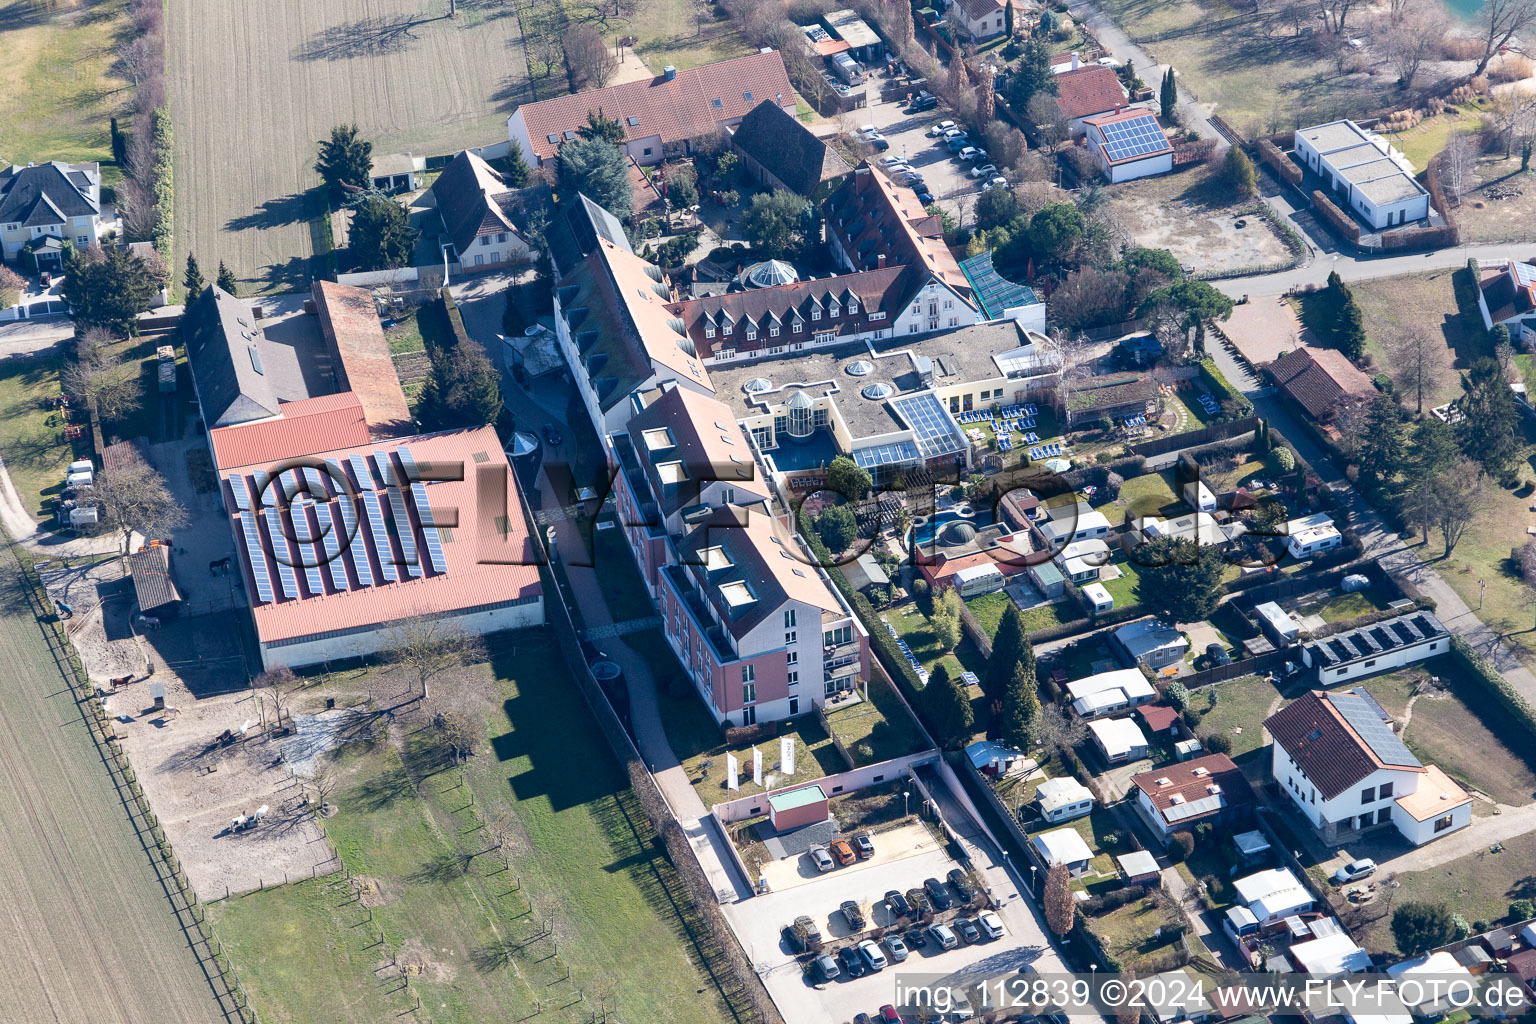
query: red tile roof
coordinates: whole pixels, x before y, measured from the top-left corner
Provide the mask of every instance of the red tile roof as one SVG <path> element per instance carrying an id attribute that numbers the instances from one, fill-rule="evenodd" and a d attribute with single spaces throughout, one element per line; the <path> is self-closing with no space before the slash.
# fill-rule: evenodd
<path id="1" fill-rule="evenodd" d="M 1127 103 L 1127 97 L 1115 72 L 1110 68 L 1099 65 L 1090 65 L 1056 75 L 1055 80 L 1058 86 L 1057 105 L 1063 117 L 1070 120 L 1111 111 Z"/>
<path id="2" fill-rule="evenodd" d="M 399 436 L 414 432 L 410 410 L 397 375 L 371 294 L 365 289 L 323 281 L 315 282 L 312 291 L 323 334 L 335 365 L 339 370 L 337 386 L 356 395 L 371 433 L 375 438 Z"/>
<path id="3" fill-rule="evenodd" d="M 1389 767 L 1399 770 L 1421 772 L 1425 770 L 1421 765 L 1390 765 L 1383 761 L 1350 725 L 1321 691 L 1310 691 L 1265 720 L 1264 727 L 1324 797 L 1330 799 L 1347 790 L 1378 769 Z"/>
<path id="4" fill-rule="evenodd" d="M 1217 785 L 1229 806 L 1251 801 L 1252 794 L 1241 771 L 1226 754 L 1209 754 L 1204 756 L 1137 774 L 1130 781 L 1147 796 L 1157 810 L 1163 811 L 1178 804 L 1187 804 L 1211 795 L 1207 787 Z M 1174 796 L 1182 797 L 1176 803 Z"/>
<path id="5" fill-rule="evenodd" d="M 1342 399 L 1372 399 L 1376 392 L 1371 380 L 1338 351 L 1302 346 L 1270 364 L 1269 369 L 1279 386 L 1315 419 L 1324 419 L 1332 413 Z"/>
<path id="6" fill-rule="evenodd" d="M 1179 713 L 1171 706 L 1154 704 L 1141 706 L 1136 709 L 1136 713 L 1143 721 L 1151 732 L 1160 733 L 1169 730 L 1179 719 Z"/>
<path id="7" fill-rule="evenodd" d="M 548 159 L 558 151 L 559 142 L 549 142 L 549 135 L 561 136 L 586 124 L 589 112 L 601 109 L 606 117 L 620 119 L 628 141 L 659 136 L 664 144 L 707 135 L 721 125 L 737 122 L 762 100 L 782 97 L 781 104 L 793 110 L 796 100 L 780 53 L 771 50 L 679 72 L 672 81 L 663 76 L 521 105 L 512 117 L 521 117 L 537 160 Z"/>
<path id="8" fill-rule="evenodd" d="M 427 557 L 422 512 L 406 491 L 407 523 L 399 522 L 393 501 L 383 501 L 392 539 L 407 531 L 416 540 L 423 576 L 413 578 L 399 565 L 400 582 L 386 582 L 379 559 L 402 560 L 397 538 L 388 552 L 377 549 L 371 528 L 361 525 L 356 535 L 345 540 L 339 567 L 350 583 L 349 589 L 336 589 L 328 564 L 319 566 L 323 592 L 312 592 L 300 551 L 292 552 L 301 597 L 287 598 L 278 584 L 278 572 L 265 513 L 255 518 L 276 599 L 264 603 L 255 592 L 248 595 L 259 639 L 265 644 L 335 631 L 381 627 L 413 615 L 449 613 L 542 596 L 541 585 L 517 492 L 495 429 L 489 426 L 310 453 L 305 462 L 320 468 L 326 458 L 337 459 L 347 478 L 344 488 L 329 484 L 328 504 L 334 523 L 341 523 L 339 504 L 350 501 L 362 524 L 369 519 L 349 456 L 355 453 L 366 458 L 407 445 L 426 478 L 434 475 L 428 464 L 449 472 L 462 469 L 463 480 L 423 480 L 432 514 L 438 524 L 450 527 L 441 545 L 446 572 L 436 573 Z M 292 455 L 221 469 L 221 477 L 232 473 L 248 478 L 291 465 Z M 296 509 L 308 518 L 314 537 L 324 535 L 318 518 L 305 502 L 281 510 L 285 535 L 293 542 L 292 514 Z M 236 536 L 242 535 L 244 513 L 235 505 L 229 485 L 222 487 Z M 349 561 L 367 559 L 375 585 L 362 585 Z M 237 543 L 246 580 L 252 575 L 244 542 Z M 389 459 L 397 480 L 401 478 L 403 466 L 397 454 Z"/>
<path id="9" fill-rule="evenodd" d="M 940 219 L 927 213 L 912 189 L 898 186 L 872 169 L 866 161 L 824 203 L 828 226 L 856 270 L 869 271 L 881 268 L 880 257 L 885 257 L 884 267 L 900 266 L 907 270 L 898 288 L 910 297 L 933 276 L 956 292 L 961 298 L 971 302 L 972 288 L 952 251 L 943 243 Z"/>
<path id="10" fill-rule="evenodd" d="M 210 434 L 216 465 L 219 469 L 311 455 L 316 452 L 365 444 L 371 439 L 361 400 L 350 391 L 280 404 L 280 417 L 215 429 Z"/>

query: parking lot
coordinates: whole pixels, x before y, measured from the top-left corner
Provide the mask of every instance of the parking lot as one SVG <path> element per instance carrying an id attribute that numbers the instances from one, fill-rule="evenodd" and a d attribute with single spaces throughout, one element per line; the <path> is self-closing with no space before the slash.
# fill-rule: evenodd
<path id="1" fill-rule="evenodd" d="M 850 931 L 838 908 L 844 900 L 854 899 L 865 909 L 869 928 L 884 928 L 893 924 L 882 902 L 886 890 L 919 887 L 927 877 L 943 879 L 956 864 L 931 836 L 925 844 L 903 841 L 902 833 L 911 830 L 928 833 L 919 826 L 876 835 L 877 857 L 805 879 L 790 887 L 723 908 L 789 1024 L 850 1020 L 860 1012 L 874 1014 L 882 1004 L 894 1003 L 897 978 L 980 977 L 1017 970 L 1040 956 L 1039 946 L 1024 945 L 1011 931 L 998 940 L 941 951 L 931 940 L 924 949 L 913 949 L 908 961 L 856 979 L 814 985 L 807 981 L 792 949 L 784 942 L 783 929 L 801 914 L 810 916 L 823 933 L 828 951 L 841 944 Z M 910 851 L 908 855 L 884 860 L 878 853 L 887 836 Z"/>
<path id="2" fill-rule="evenodd" d="M 872 158 L 870 162 L 878 164 L 879 156 L 892 155 L 902 157 L 924 177 L 924 182 L 939 202 L 958 215 L 960 199 L 979 194 L 981 182 L 967 177 L 972 165 L 958 162 L 940 140 L 925 135 L 929 128 L 953 117 L 941 107 L 913 115 L 904 114 L 905 102 L 878 102 L 876 92 L 871 90 L 871 105 L 866 109 L 853 112 L 848 118 L 860 125 L 873 123 L 890 144 L 889 150 Z"/>

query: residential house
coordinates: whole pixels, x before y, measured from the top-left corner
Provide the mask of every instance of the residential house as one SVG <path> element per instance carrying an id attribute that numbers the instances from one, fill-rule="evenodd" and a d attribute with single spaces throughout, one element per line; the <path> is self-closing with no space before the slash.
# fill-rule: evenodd
<path id="1" fill-rule="evenodd" d="M 589 113 L 600 111 L 608 118 L 618 120 L 624 129 L 623 151 L 638 164 L 647 165 L 692 154 L 691 142 L 740 123 L 761 101 L 770 100 L 793 113 L 797 104 L 780 52 L 769 50 L 682 71 L 667 65 L 659 76 L 519 105 L 507 120 L 508 136 L 534 167 L 556 157 L 560 146 L 579 137 L 578 130 L 587 124 Z"/>
<path id="2" fill-rule="evenodd" d="M 1122 877 L 1127 885 L 1137 885 L 1147 887 L 1158 887 L 1161 883 L 1161 870 L 1158 866 L 1156 856 L 1148 850 L 1136 850 L 1115 858 Z"/>
<path id="3" fill-rule="evenodd" d="M 1328 686 L 1401 668 L 1448 652 L 1450 634 L 1433 612 L 1426 609 L 1410 613 L 1309 642 L 1302 649 L 1302 663 L 1317 669 L 1319 685 Z"/>
<path id="4" fill-rule="evenodd" d="M 661 570 L 660 605 L 664 633 L 691 681 L 717 721 L 746 725 L 789 718 L 807 712 L 840 691 L 851 691 L 869 669 L 868 637 L 861 624 L 795 537 L 782 535 L 771 516 L 737 506 L 716 507 L 677 542 L 678 559 Z"/>
<path id="5" fill-rule="evenodd" d="M 573 201 L 559 203 L 554 216 L 545 232 L 556 279 L 562 278 L 576 270 L 579 265 L 599 248 L 602 241 L 629 252 L 630 247 L 624 226 L 615 216 L 583 194 L 578 194 Z"/>
<path id="6" fill-rule="evenodd" d="M 840 41 L 847 45 L 844 51 L 867 66 L 881 62 L 885 50 L 883 40 L 873 28 L 852 9 L 839 9 L 828 13 L 822 17 L 823 24 Z"/>
<path id="7" fill-rule="evenodd" d="M 430 188 L 442 223 L 443 234 L 452 244 L 457 261 L 465 272 L 479 272 L 512 264 L 528 264 L 538 257 L 531 241 L 517 221 L 525 222 L 523 193 L 510 187 L 504 178 L 475 153 L 464 150 L 451 160 Z"/>
<path id="8" fill-rule="evenodd" d="M 310 350 L 268 338 L 262 322 L 256 318 L 249 303 L 210 284 L 187 308 L 181 327 L 204 424 L 209 430 L 283 416 L 282 405 L 331 393 L 335 390 L 330 368 L 318 346 Z"/>
<path id="9" fill-rule="evenodd" d="M 1340 120 L 1295 131 L 1295 157 L 1305 167 L 1321 177 L 1328 191 L 1341 201 L 1339 205 L 1356 213 L 1373 229 L 1378 230 L 1426 219 L 1432 213 L 1428 192 L 1416 179 L 1411 162 L 1380 135 L 1361 128 L 1351 120 Z"/>
<path id="10" fill-rule="evenodd" d="M 1034 525 L 1049 550 L 1064 550 L 1067 545 L 1093 539 L 1107 538 L 1111 531 L 1109 520 L 1102 512 L 1082 505 L 1074 506 L 1059 506 L 1050 510 L 1048 521 Z"/>
<path id="11" fill-rule="evenodd" d="M 626 242 L 597 237 L 589 254 L 555 282 L 553 314 L 557 340 L 587 412 L 601 437 L 619 431 L 637 410 L 631 395 L 670 381 L 703 395 L 714 395 L 714 387 L 683 322 L 669 308 L 674 296 L 660 268 L 637 257 Z"/>
<path id="12" fill-rule="evenodd" d="M 1088 720 L 1114 715 L 1153 702 L 1157 696 L 1156 690 L 1138 668 L 1111 670 L 1070 682 L 1066 686 L 1067 695 L 1075 712 L 1081 717 Z"/>
<path id="13" fill-rule="evenodd" d="M 1471 797 L 1437 767 L 1422 765 L 1396 734 L 1391 718 L 1363 689 L 1338 692 L 1311 691 L 1268 718 L 1263 724 L 1273 738 L 1271 774 L 1299 813 L 1317 829 L 1327 843 L 1338 843 L 1373 828 L 1391 824 L 1414 846 L 1465 828 L 1471 821 Z"/>
<path id="14" fill-rule="evenodd" d="M 49 162 L 41 164 L 16 165 L 0 168 L 0 249 L 5 261 L 20 263 L 30 271 L 59 271 L 62 267 L 63 243 L 68 242 L 78 250 L 101 242 L 114 226 L 103 220 L 100 193 L 101 179 L 99 163 Z"/>
<path id="15" fill-rule="evenodd" d="M 947 22 L 977 44 L 1001 35 L 1005 29 L 1005 16 L 1003 3 L 998 0 L 952 0 L 946 12 Z"/>
<path id="16" fill-rule="evenodd" d="M 1488 262 L 1479 266 L 1479 307 L 1486 329 L 1491 331 L 1496 324 L 1504 324 L 1515 343 L 1525 342 L 1536 336 L 1536 266 L 1511 259 Z"/>
<path id="17" fill-rule="evenodd" d="M 790 111 L 767 97 L 743 118 L 731 137 L 732 150 L 738 154 L 748 177 L 763 188 L 787 190 L 810 199 L 819 198 L 824 186 L 829 186 L 849 174 L 852 168 L 839 154 L 814 134 Z"/>
<path id="18" fill-rule="evenodd" d="M 1202 757 L 1134 775 L 1130 780 L 1136 791 L 1135 806 L 1152 830 L 1166 840 L 1178 831 L 1192 831 L 1198 824 L 1206 823 L 1225 829 L 1247 818 L 1253 807 L 1253 795 L 1239 768 L 1226 754 L 1208 754 Z"/>
<path id="19" fill-rule="evenodd" d="M 1111 184 L 1171 172 L 1173 165 L 1173 147 L 1153 112 L 1141 109 L 1128 109 L 1080 119 L 1084 141 L 1101 173 Z"/>
<path id="20" fill-rule="evenodd" d="M 1197 545 L 1221 547 L 1230 543 L 1246 532 L 1246 526 L 1240 522 L 1219 523 L 1209 512 L 1199 511 L 1166 520 L 1151 516 L 1132 520 L 1130 524 L 1133 532 L 1126 537 L 1127 545 L 1133 549 L 1143 542 L 1164 538 L 1188 541 Z"/>
<path id="21" fill-rule="evenodd" d="M 1160 994 L 1149 1000 L 1148 1013 L 1160 1024 L 1180 1024 L 1184 1022 L 1200 1024 L 1210 1018 L 1212 1007 L 1204 992 L 1206 987 L 1187 970 L 1179 969 L 1154 975 L 1146 979 L 1148 991 Z"/>
<path id="22" fill-rule="evenodd" d="M 614 479 L 618 518 L 653 599 L 659 591 L 662 569 L 677 560 L 669 539 L 683 536 L 710 516 L 712 509 L 727 506 L 764 507 L 770 499 L 770 489 L 761 476 L 744 435 L 727 406 L 714 399 L 671 381 L 634 397 L 639 406 L 623 431 L 609 437 L 609 445 L 620 471 Z"/>
<path id="23" fill-rule="evenodd" d="M 1097 582 L 1100 578 L 1102 568 L 1111 562 L 1110 550 L 1107 542 L 1101 539 L 1094 538 L 1070 542 L 1052 558 L 1065 577 L 1078 586 Z"/>
<path id="24" fill-rule="evenodd" d="M 1032 851 L 1047 869 L 1059 865 L 1065 865 L 1072 877 L 1078 877 L 1089 870 L 1093 856 L 1092 851 L 1079 833 L 1074 828 L 1062 828 L 1036 834 L 1031 841 Z"/>
<path id="25" fill-rule="evenodd" d="M 1331 516 L 1323 511 L 1288 521 L 1285 525 L 1286 547 L 1289 554 L 1298 559 L 1305 559 L 1342 546 L 1343 542 L 1342 534 L 1334 524 Z"/>
<path id="26" fill-rule="evenodd" d="M 1116 719 L 1098 719 L 1088 722 L 1089 733 L 1095 744 L 1110 764 L 1118 764 L 1142 759 L 1148 755 L 1149 746 L 1146 737 L 1131 718 Z"/>
<path id="27" fill-rule="evenodd" d="M 971 285 L 943 238 L 943 228 L 937 215 L 927 213 L 912 189 L 898 186 L 883 174 L 876 173 L 866 161 L 827 199 L 824 208 L 828 244 L 836 263 L 849 272 L 870 271 L 896 266 L 907 269 L 909 279 L 902 291 L 908 307 L 890 312 L 892 336 L 903 337 L 976 323 L 983 319 L 976 305 Z"/>
<path id="28" fill-rule="evenodd" d="M 1053 76 L 1057 87 L 1055 101 L 1060 120 L 1067 122 L 1070 136 L 1079 138 L 1086 132 L 1085 119 L 1114 114 L 1126 106 L 1128 98 L 1115 71 L 1108 67 L 1096 64 L 1088 64 Z"/>
<path id="29" fill-rule="evenodd" d="M 1411 958 L 1386 968 L 1386 973 L 1397 982 L 1397 995 L 1416 1019 L 1438 1021 L 1465 1009 L 1460 1004 L 1461 994 L 1475 991 L 1476 985 L 1473 973 L 1459 962 L 1452 953 L 1442 950 Z"/>
<path id="30" fill-rule="evenodd" d="M 1366 405 L 1372 401 L 1377 392 L 1372 381 L 1337 350 L 1315 348 L 1303 345 L 1267 365 L 1267 370 L 1283 393 L 1298 405 L 1331 436 L 1337 436 L 1337 432 L 1330 424 L 1346 407 Z"/>
<path id="31" fill-rule="evenodd" d="M 1315 902 L 1312 895 L 1288 868 L 1271 868 L 1234 880 L 1233 886 L 1241 903 L 1248 909 L 1261 929 L 1268 928 L 1281 922 L 1287 917 L 1304 913 L 1313 909 Z"/>
<path id="32" fill-rule="evenodd" d="M 1087 788 L 1074 777 L 1058 777 L 1045 780 L 1036 789 L 1035 799 L 1043 820 L 1053 823 L 1065 822 L 1091 813 L 1096 800 Z"/>
<path id="33" fill-rule="evenodd" d="M 1346 931 L 1338 929 L 1308 940 L 1292 944 L 1287 953 L 1299 972 L 1318 978 L 1331 978 L 1370 971 L 1373 966 L 1371 956 L 1356 943 Z"/>
<path id="34" fill-rule="evenodd" d="M 1116 644 L 1134 663 L 1155 670 L 1178 663 L 1189 649 L 1189 642 L 1177 629 L 1149 617 L 1117 628 L 1113 635 Z"/>

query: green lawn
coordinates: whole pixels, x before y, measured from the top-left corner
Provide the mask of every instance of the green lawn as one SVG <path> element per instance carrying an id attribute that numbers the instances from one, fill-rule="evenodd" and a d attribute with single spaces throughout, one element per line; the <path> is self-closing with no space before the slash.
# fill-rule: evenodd
<path id="1" fill-rule="evenodd" d="M 834 710 L 827 715 L 832 730 L 858 765 L 878 762 L 905 755 L 924 748 L 927 744 L 912 718 L 893 689 L 877 678 L 868 683 L 869 700 Z"/>
<path id="2" fill-rule="evenodd" d="M 325 826 L 349 870 L 371 887 L 372 925 L 357 923 L 367 913 L 319 883 L 274 890 L 217 905 L 212 913 L 264 1020 L 389 1020 L 413 1004 L 407 994 L 387 995 L 400 981 L 374 972 L 395 957 L 407 969 L 406 981 L 434 1022 L 517 1019 L 534 1012 L 538 1000 L 561 1021 L 586 1020 L 600 997 L 625 1018 L 715 1021 L 724 1013 L 698 961 L 699 951 L 686 940 L 685 924 L 699 934 L 693 911 L 546 632 L 495 635 L 491 662 L 499 704 L 485 708 L 490 745 L 460 773 L 415 733 L 397 730 L 393 742 L 345 752 L 337 765 L 346 780 L 332 798 L 339 811 Z M 508 841 L 498 854 L 482 826 L 486 822 L 506 822 Z M 552 921 L 558 946 L 541 934 L 539 920 Z M 509 956 L 508 944 L 532 941 Z"/>
<path id="3" fill-rule="evenodd" d="M 1320 615 L 1325 622 L 1331 623 L 1351 620 L 1378 611 L 1385 610 L 1394 598 L 1378 585 L 1374 584 L 1363 590 L 1349 593 L 1334 593 L 1296 609 L 1297 613 L 1303 615 Z"/>
<path id="4" fill-rule="evenodd" d="M 1476 133 L 1482 129 L 1482 113 L 1487 103 L 1486 98 L 1480 97 L 1474 102 L 1449 108 L 1441 114 L 1425 119 L 1413 128 L 1401 133 L 1384 133 L 1389 142 L 1407 156 L 1416 170 L 1421 171 L 1427 167 L 1429 160 L 1443 150 L 1454 135 Z"/>
<path id="5" fill-rule="evenodd" d="M 1115 508 L 1128 508 L 1135 517 L 1161 515 L 1164 508 L 1179 501 L 1173 490 L 1173 469 L 1137 476 L 1125 481 L 1115 502 L 1111 503 Z"/>
<path id="6" fill-rule="evenodd" d="M 913 601 L 904 605 L 891 607 L 885 614 L 920 663 L 931 672 L 938 664 L 943 663 L 954 678 L 964 671 L 981 672 L 984 665 L 977 650 L 963 638 L 954 652 L 945 653 L 940 648 L 927 620 Z M 1028 620 L 1029 613 L 1025 613 L 1026 627 L 1032 628 Z"/>
<path id="7" fill-rule="evenodd" d="M 390 355 L 405 354 L 424 351 L 425 343 L 422 327 L 418 320 L 418 310 L 411 310 L 399 319 L 397 323 L 384 330 Z"/>
<path id="8" fill-rule="evenodd" d="M 1351 283 L 1351 288 L 1361 309 L 1367 334 L 1367 351 L 1374 363 L 1371 372 L 1391 372 L 1393 352 L 1383 342 L 1400 336 L 1404 331 L 1423 330 L 1446 345 L 1440 356 L 1445 365 L 1432 374 L 1432 385 L 1425 394 L 1426 416 L 1429 408 L 1455 399 L 1461 392 L 1457 370 L 1464 369 L 1474 357 L 1487 354 L 1486 337 L 1479 323 L 1474 331 L 1459 315 L 1452 281 L 1454 270 L 1448 269 Z M 1416 407 L 1416 396 L 1403 396 L 1411 408 Z"/>
<path id="9" fill-rule="evenodd" d="M 46 401 L 60 396 L 59 371 L 63 363 L 62 355 L 38 358 L 6 360 L 0 382 L 0 452 L 22 504 L 33 517 L 41 522 L 44 517 L 44 500 L 56 496 L 63 488 L 64 469 L 76 456 L 76 446 L 64 438 L 64 414 L 45 405 Z M 81 438 L 78 451 L 83 455 L 89 448 L 88 438 Z"/>
<path id="10" fill-rule="evenodd" d="M 709 806 L 801 782 L 807 782 L 848 770 L 848 765 L 814 715 L 806 715 L 796 719 L 781 732 L 759 740 L 755 745 L 762 752 L 764 785 L 758 786 L 752 782 L 753 744 L 745 743 L 729 746 L 719 741 L 686 757 L 679 736 L 672 745 L 705 805 Z M 779 764 L 779 738 L 783 734 L 795 738 L 794 762 L 795 772 L 791 775 L 783 774 Z M 739 764 L 739 788 L 734 791 L 727 788 L 728 775 L 726 756 L 733 753 Z M 672 722 L 667 720 L 669 740 L 674 736 Z"/>
<path id="11" fill-rule="evenodd" d="M 1263 746 L 1262 723 L 1280 696 L 1280 691 L 1263 676 L 1249 676 L 1219 683 L 1213 688 L 1217 698 L 1217 704 L 1207 710 L 1210 690 L 1191 693 L 1190 705 L 1204 714 L 1196 732 L 1201 736 L 1216 733 L 1226 735 L 1232 742 L 1231 756 L 1237 760 Z"/>
<path id="12" fill-rule="evenodd" d="M 1031 634 L 1083 618 L 1078 612 L 1078 606 L 1067 599 L 1036 606 L 1022 613 L 1022 620 L 1027 634 Z"/>
<path id="13" fill-rule="evenodd" d="M 982 632 L 990 638 L 995 636 L 1007 608 L 1012 602 L 1012 598 L 1004 592 L 1001 591 L 969 599 L 965 603 L 977 620 Z"/>
<path id="14" fill-rule="evenodd" d="M 754 52 L 722 9 L 712 5 L 705 7 L 702 19 L 695 18 L 695 6 L 686 0 L 652 0 L 638 6 L 637 13 L 626 21 L 606 24 L 604 36 L 628 33 L 638 38 L 635 49 L 653 73 L 660 74 L 663 66 L 671 65 L 684 70 Z"/>
<path id="15" fill-rule="evenodd" d="M 1117 958 L 1125 970 L 1136 970 L 1152 958 L 1167 955 L 1180 948 L 1177 935 L 1168 934 L 1158 937 L 1159 929 L 1184 922 L 1160 908 L 1149 898 L 1144 897 L 1098 916 L 1087 916 L 1089 926 L 1098 937 L 1108 953 Z"/>
<path id="16" fill-rule="evenodd" d="M 1112 564 L 1120 569 L 1121 575 L 1102 584 L 1114 600 L 1114 606 L 1117 610 L 1139 603 L 1135 590 L 1139 576 L 1136 566 L 1126 558 L 1117 547 Z"/>
<path id="17" fill-rule="evenodd" d="M 101 0 L 95 3 L 68 2 L 52 4 L 10 4 L 4 10 L 5 61 L 0 61 L 0 157 L 8 164 L 54 160 L 111 162 L 110 121 L 129 97 L 128 83 L 112 75 L 113 49 L 119 33 L 126 33 L 126 0 Z M 116 165 L 102 168 L 109 184 L 116 177 Z M 57 8 L 51 12 L 34 16 L 31 8 Z M 126 116 L 121 123 L 126 132 L 128 125 Z"/>

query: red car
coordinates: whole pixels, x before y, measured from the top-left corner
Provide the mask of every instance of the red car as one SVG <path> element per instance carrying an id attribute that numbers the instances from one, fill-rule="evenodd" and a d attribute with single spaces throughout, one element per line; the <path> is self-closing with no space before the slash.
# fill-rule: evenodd
<path id="1" fill-rule="evenodd" d="M 902 1020 L 893 1005 L 887 1004 L 880 1008 L 879 1013 L 879 1020 L 885 1024 L 901 1024 Z"/>

